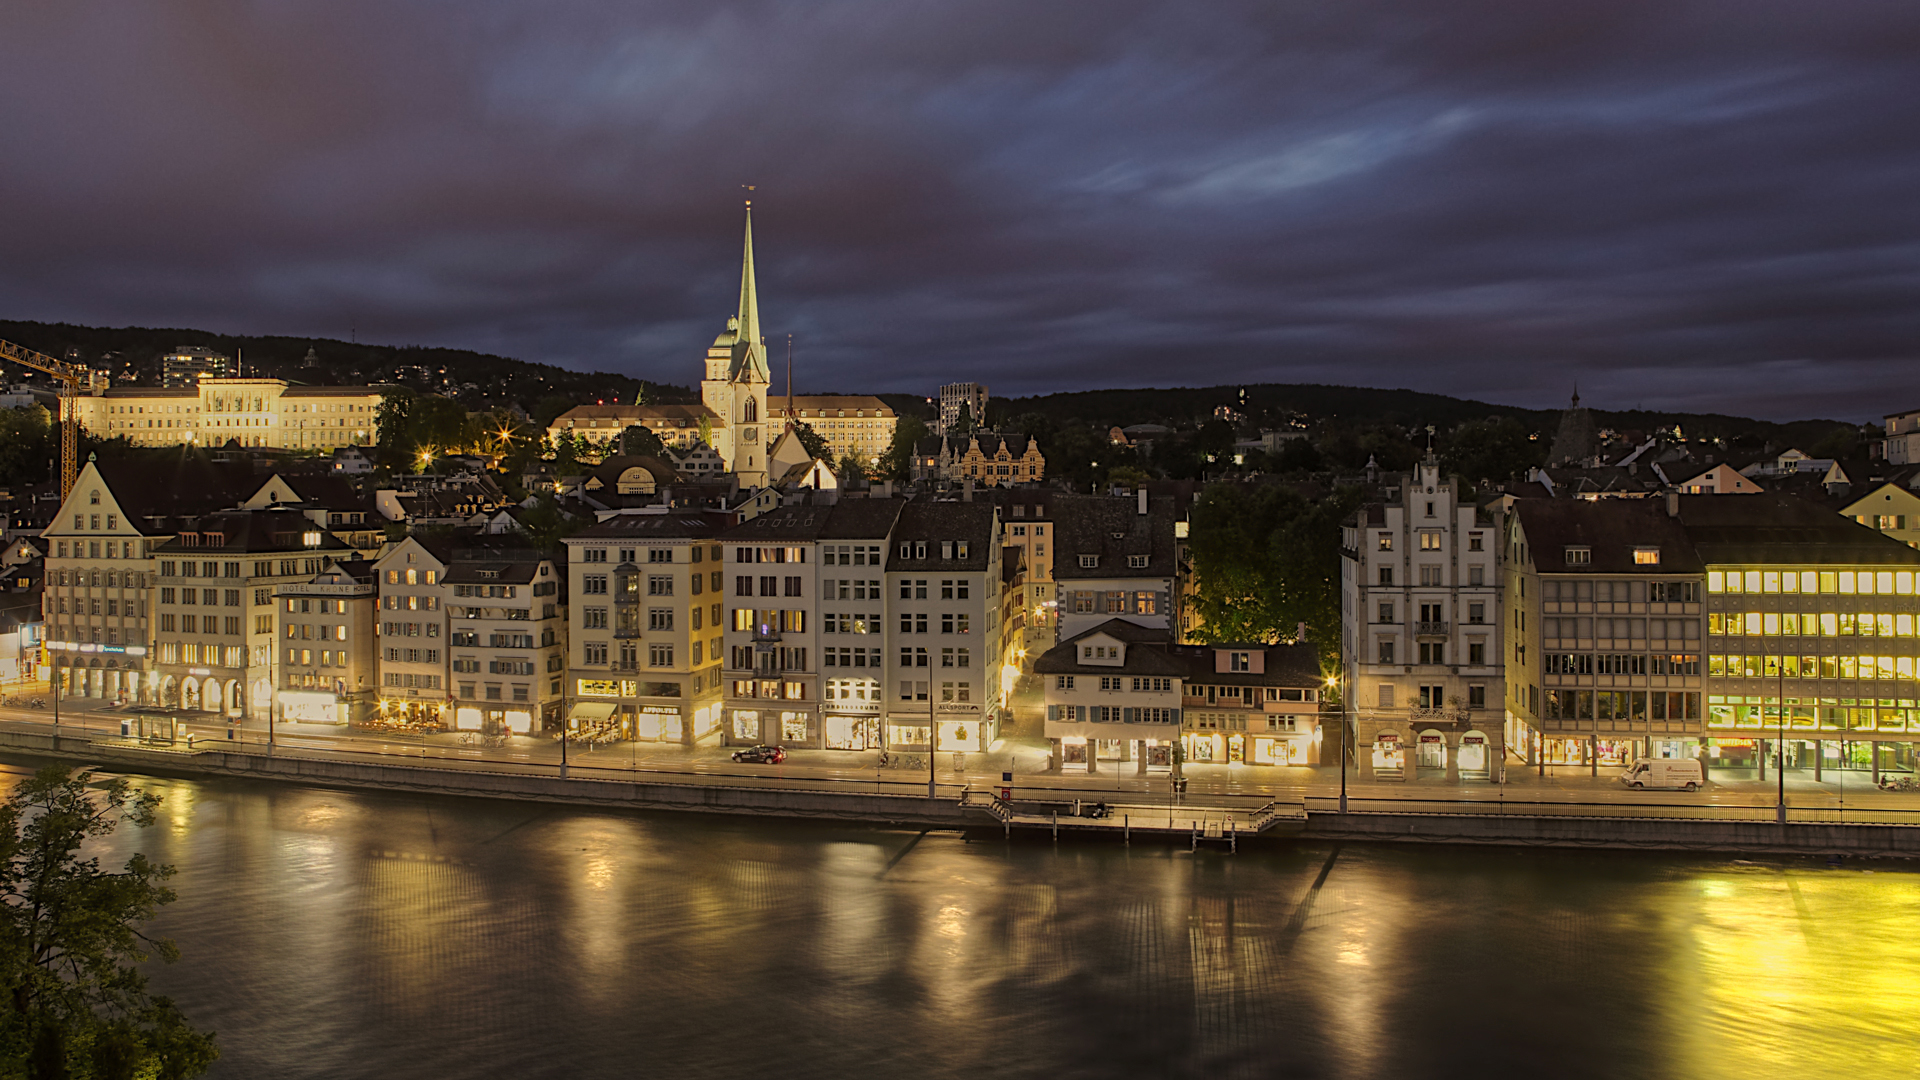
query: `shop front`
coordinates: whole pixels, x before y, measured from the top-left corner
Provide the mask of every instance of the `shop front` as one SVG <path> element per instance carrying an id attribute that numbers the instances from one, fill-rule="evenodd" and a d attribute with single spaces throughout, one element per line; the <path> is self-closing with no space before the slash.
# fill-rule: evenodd
<path id="1" fill-rule="evenodd" d="M 330 692 L 308 691 L 281 691 L 279 697 L 283 722 L 290 722 L 339 725 L 346 723 L 344 711 L 336 695 Z"/>
<path id="2" fill-rule="evenodd" d="M 826 680 L 823 694 L 822 737 L 826 749 L 853 750 L 878 749 L 881 745 L 879 716 L 881 711 L 880 687 L 876 680 L 860 678 L 834 678 Z"/>
<path id="3" fill-rule="evenodd" d="M 527 709 L 488 708 L 474 703 L 463 703 L 454 709 L 454 729 L 460 731 L 469 731 L 490 735 L 530 735 L 533 730 L 533 713 Z"/>
<path id="4" fill-rule="evenodd" d="M 779 744 L 791 748 L 818 748 L 821 744 L 819 726 L 812 712 L 801 710 L 780 710 L 776 718 L 779 734 Z"/>
<path id="5" fill-rule="evenodd" d="M 685 741 L 685 719 L 679 706 L 644 704 L 631 716 L 632 736 L 637 741 L 679 744 Z"/>
<path id="6" fill-rule="evenodd" d="M 1394 781 L 1406 779 L 1406 748 L 1401 733 L 1383 730 L 1375 734 L 1370 755 L 1371 770 L 1374 779 Z"/>
<path id="7" fill-rule="evenodd" d="M 1448 763 L 1448 750 L 1446 733 L 1436 730 L 1429 729 L 1418 732 L 1415 757 L 1417 776 L 1432 777 L 1444 774 Z"/>
<path id="8" fill-rule="evenodd" d="M 597 742 L 619 737 L 620 722 L 615 716 L 617 705 L 612 702 L 583 702 L 576 703 L 568 714 L 565 735 L 568 740 L 576 741 Z M 461 712 L 479 713 L 480 709 L 471 705 L 462 705 L 456 712 L 456 725 L 462 723 Z M 476 724 L 475 731 L 484 726 L 484 716 L 468 716 L 464 722 Z"/>
<path id="9" fill-rule="evenodd" d="M 993 739 L 993 725 L 987 718 L 983 706 L 978 703 L 958 702 L 940 702 L 934 707 L 938 726 L 938 750 L 942 752 L 982 752 L 987 750 Z"/>
<path id="10" fill-rule="evenodd" d="M 728 741 L 730 745 L 754 746 L 767 743 L 764 719 L 764 711 L 759 709 L 736 709 L 729 710 L 729 719 L 727 727 Z"/>
<path id="11" fill-rule="evenodd" d="M 1457 769 L 1459 778 L 1463 780 L 1488 780 L 1492 778 L 1493 766 L 1493 754 L 1486 734 L 1475 730 L 1461 734 L 1457 751 Z"/>

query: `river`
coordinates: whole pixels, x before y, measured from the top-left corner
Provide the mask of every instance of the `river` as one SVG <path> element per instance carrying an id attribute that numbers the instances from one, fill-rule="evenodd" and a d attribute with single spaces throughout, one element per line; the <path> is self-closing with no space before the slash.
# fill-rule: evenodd
<path id="1" fill-rule="evenodd" d="M 1262 844 L 1196 853 L 1155 843 L 1053 842 L 833 824 L 631 813 L 252 783 L 138 779 L 165 800 L 153 828 L 121 830 L 110 859 L 137 848 L 179 867 L 178 900 L 157 923 L 184 955 L 153 976 L 224 1049 L 213 1076 L 234 1078 L 467 1077 L 1630 1077 L 1893 1076 L 1913 1073 L 1920 1008 L 1919 879 L 1904 862 L 1741 861 L 1654 853 Z"/>

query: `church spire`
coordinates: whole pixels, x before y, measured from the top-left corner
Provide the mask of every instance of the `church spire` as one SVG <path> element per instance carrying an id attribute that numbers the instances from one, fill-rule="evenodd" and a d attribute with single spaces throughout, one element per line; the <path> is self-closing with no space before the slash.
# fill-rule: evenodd
<path id="1" fill-rule="evenodd" d="M 757 375 L 762 381 L 770 381 L 759 318 L 754 262 L 751 215 L 751 198 L 746 201 L 746 218 L 736 343 L 734 350 L 732 377 L 737 380 L 748 374 Z"/>

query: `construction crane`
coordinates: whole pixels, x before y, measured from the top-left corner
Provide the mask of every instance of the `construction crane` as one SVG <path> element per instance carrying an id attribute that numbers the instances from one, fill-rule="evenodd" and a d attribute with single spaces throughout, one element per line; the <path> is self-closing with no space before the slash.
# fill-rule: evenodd
<path id="1" fill-rule="evenodd" d="M 0 356 L 32 369 L 52 376 L 60 382 L 59 405 L 59 422 L 61 430 L 61 496 L 64 503 L 76 481 L 78 472 L 79 395 L 95 389 L 102 378 L 85 365 L 58 359 L 0 339 Z"/>

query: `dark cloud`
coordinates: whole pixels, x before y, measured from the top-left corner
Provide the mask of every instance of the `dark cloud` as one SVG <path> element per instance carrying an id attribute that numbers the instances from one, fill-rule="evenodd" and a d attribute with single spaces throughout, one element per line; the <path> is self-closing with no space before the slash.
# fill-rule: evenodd
<path id="1" fill-rule="evenodd" d="M 11 70 L 0 103 L 0 219 L 7 227 L 0 310 L 11 317 L 434 342 L 688 382 L 733 303 L 740 184 L 755 183 L 764 316 L 771 334 L 795 334 L 803 383 L 823 389 L 920 389 L 966 377 L 1011 394 L 1095 386 L 1305 380 L 1414 387 L 1537 406 L 1558 402 L 1576 376 L 1593 404 L 1857 418 L 1912 404 L 1920 313 L 1920 10 L 1896 3 L 1152 3 L 736 3 L 202 0 L 93 6 L 26 0 L 0 11 Z"/>

